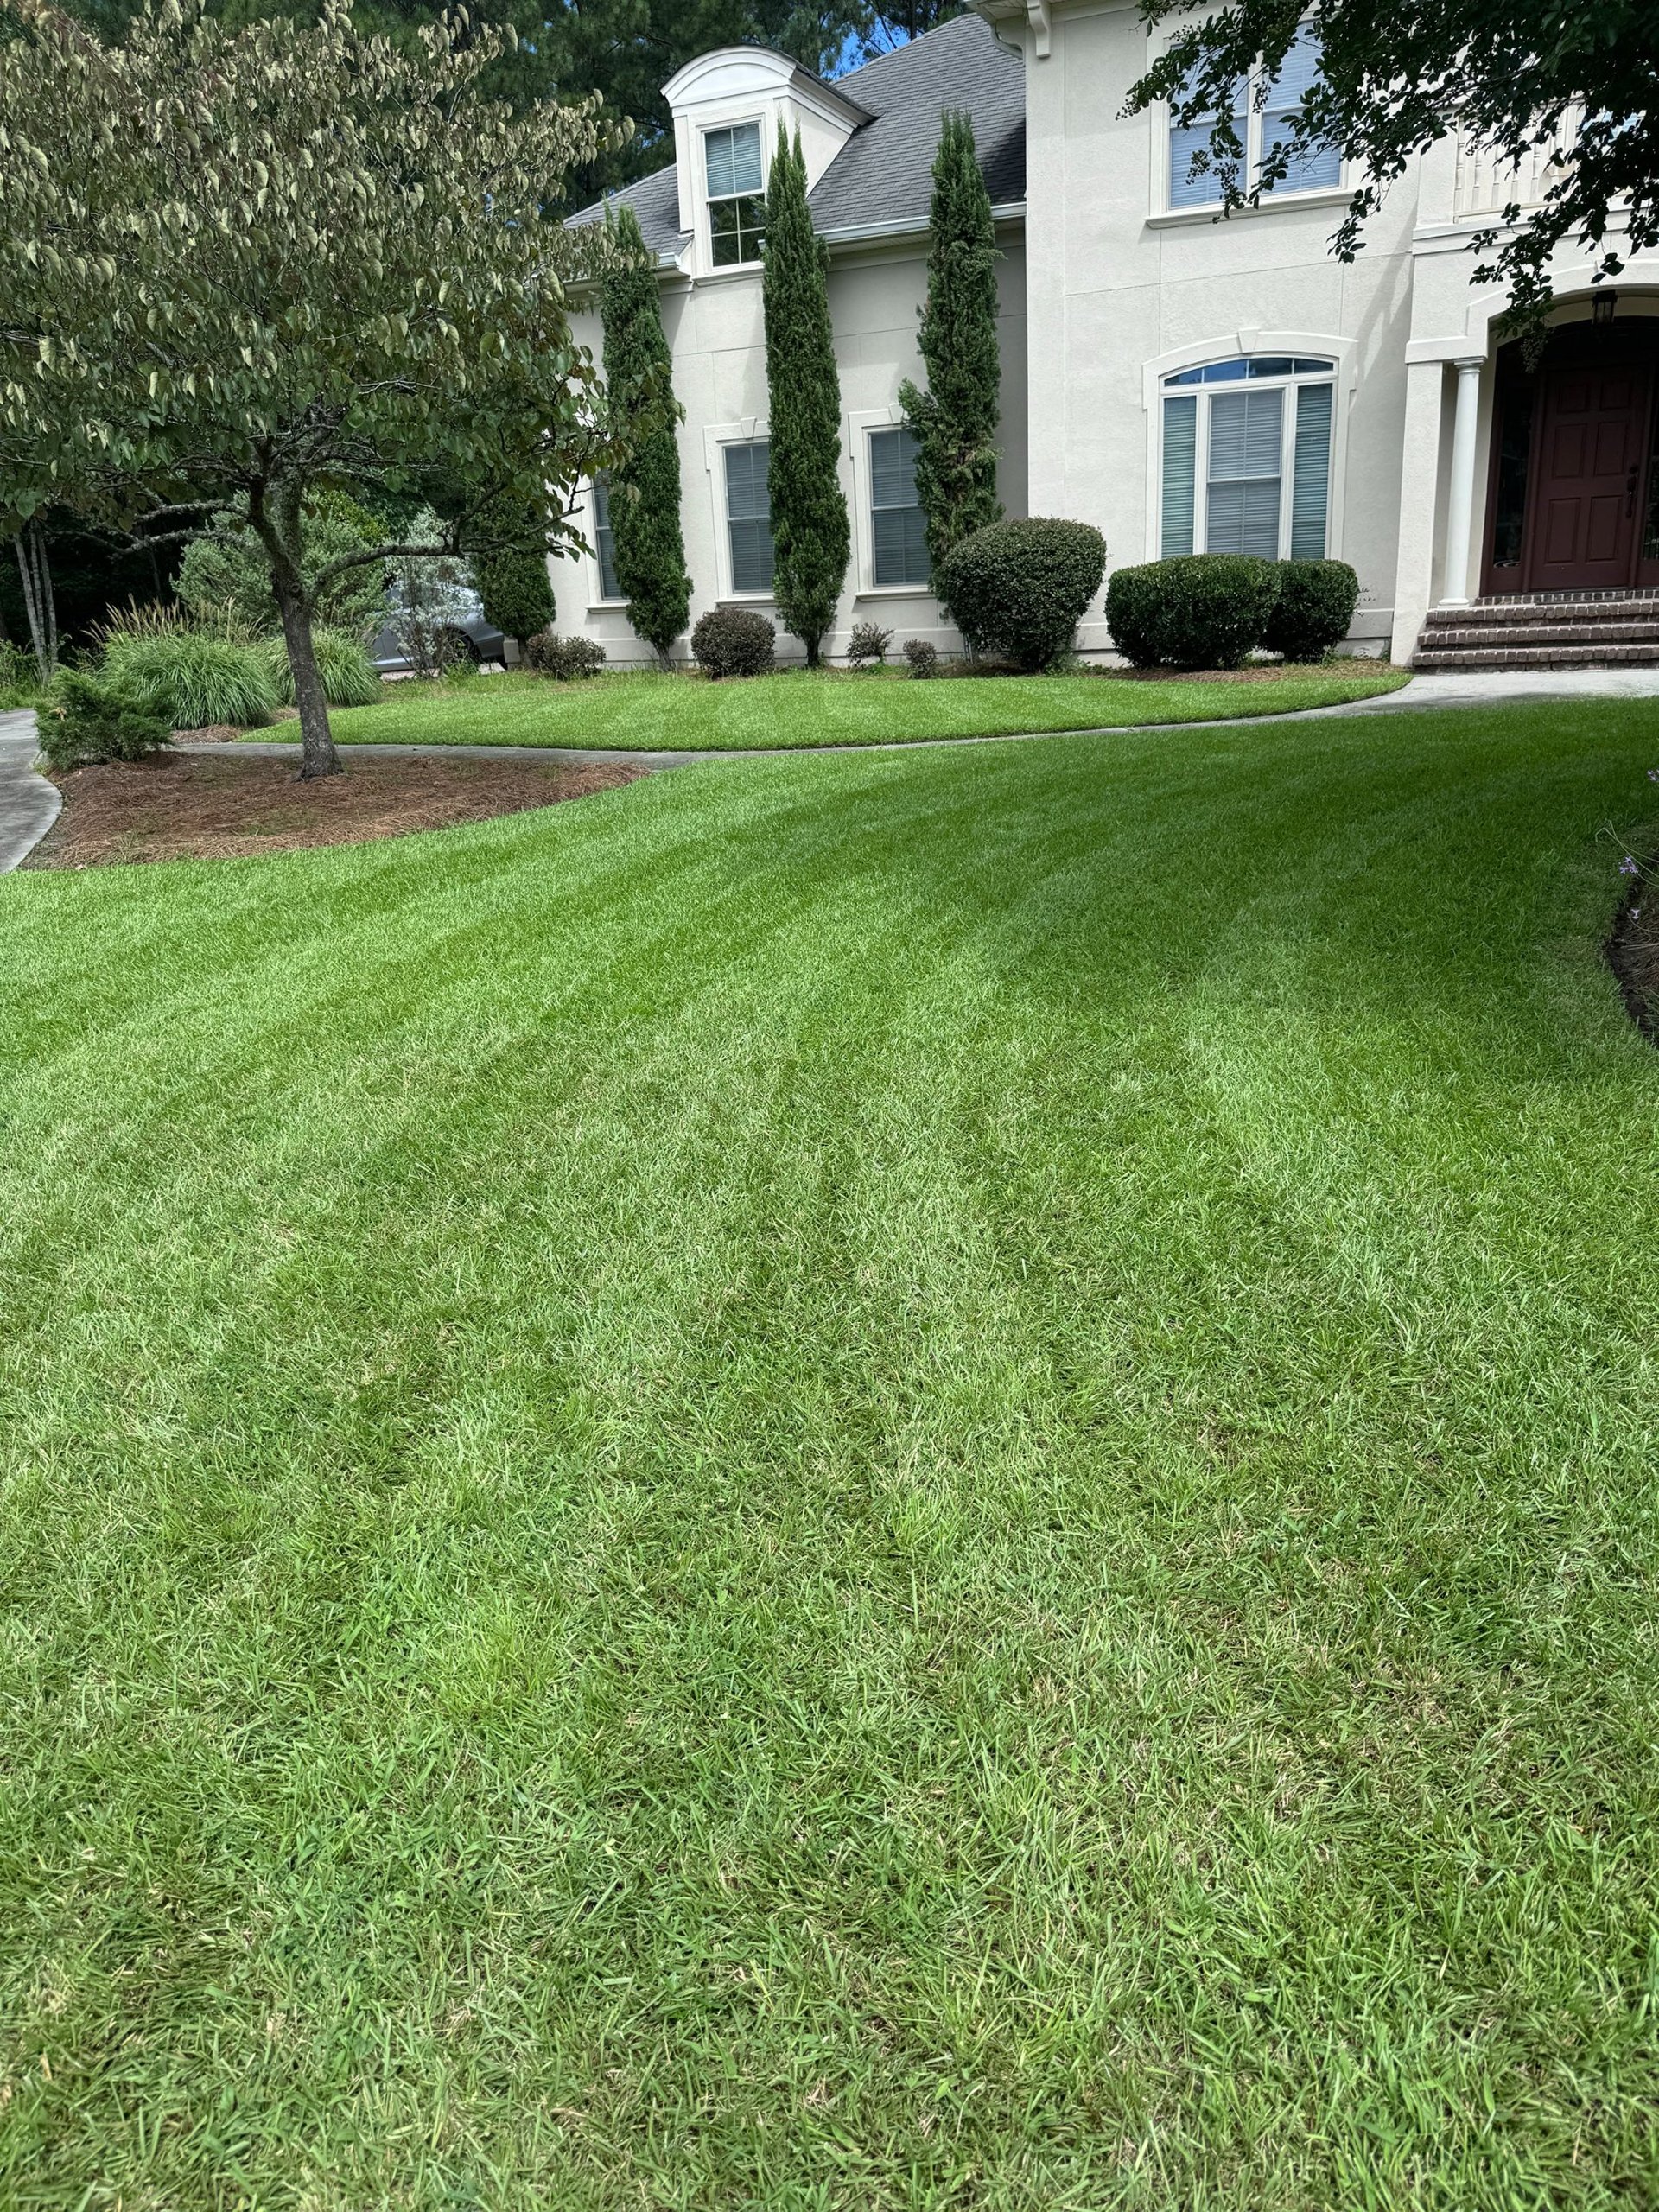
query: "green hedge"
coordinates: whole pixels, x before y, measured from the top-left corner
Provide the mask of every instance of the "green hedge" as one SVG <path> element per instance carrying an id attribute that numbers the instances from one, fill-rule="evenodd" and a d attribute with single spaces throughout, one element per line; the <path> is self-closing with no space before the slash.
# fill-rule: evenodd
<path id="1" fill-rule="evenodd" d="M 1281 593 L 1261 641 L 1263 646 L 1292 662 L 1319 662 L 1347 635 L 1357 601 L 1359 583 L 1356 570 L 1344 562 L 1325 559 L 1303 559 L 1281 563 Z"/>
<path id="2" fill-rule="evenodd" d="M 1135 666 L 1169 665 L 1192 669 L 1236 667 L 1262 639 L 1280 594 L 1281 563 L 1253 556 L 1208 554 L 1180 556 L 1117 570 L 1109 583 L 1105 608 L 1114 645 Z"/>
<path id="3" fill-rule="evenodd" d="M 950 550 L 939 569 L 939 594 L 975 651 L 1007 659 L 1022 671 L 1036 671 L 1050 666 L 1071 649 L 1078 623 L 1099 588 L 1104 568 L 1105 545 L 1099 531 L 1085 523 L 1033 518 L 996 523 L 969 535 Z"/>

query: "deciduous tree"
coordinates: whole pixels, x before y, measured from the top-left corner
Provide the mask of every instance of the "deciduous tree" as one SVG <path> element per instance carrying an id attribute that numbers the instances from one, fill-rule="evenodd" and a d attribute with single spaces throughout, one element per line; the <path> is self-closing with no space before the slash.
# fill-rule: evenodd
<path id="1" fill-rule="evenodd" d="M 545 209 L 563 175 L 598 152 L 603 134 L 591 110 L 538 104 L 518 117 L 479 88 L 508 36 L 447 17 L 421 29 L 409 51 L 354 32 L 342 0 L 325 0 L 320 22 L 263 21 L 237 31 L 173 0 L 152 0 L 119 48 L 107 48 L 41 0 L 12 0 L 23 36 L 0 44 L 0 114 L 9 179 L 0 200 L 0 251 L 9 275 L 0 304 L 0 505 L 13 467 L 29 483 L 48 476 L 78 503 L 161 536 L 216 511 L 243 513 L 264 551 L 291 664 L 308 777 L 337 768 L 310 633 L 320 597 L 348 568 L 454 550 L 479 553 L 568 543 L 573 486 L 612 457 L 593 391 L 597 373 L 570 334 L 565 279 L 604 255 L 601 234 L 566 232 Z M 429 544 L 389 542 L 318 562 L 306 528 L 307 498 L 331 487 L 373 496 L 409 481 L 437 456 L 473 488 L 475 509 Z"/>
<path id="2" fill-rule="evenodd" d="M 809 667 L 818 666 L 822 638 L 834 620 L 851 549 L 849 521 L 840 476 L 842 409 L 827 289 L 828 251 L 814 232 L 808 207 L 805 165 L 798 133 L 792 147 L 781 124 L 767 182 L 763 273 L 763 294 L 770 417 L 768 486 L 774 555 L 774 594 L 785 626 L 804 642 Z"/>

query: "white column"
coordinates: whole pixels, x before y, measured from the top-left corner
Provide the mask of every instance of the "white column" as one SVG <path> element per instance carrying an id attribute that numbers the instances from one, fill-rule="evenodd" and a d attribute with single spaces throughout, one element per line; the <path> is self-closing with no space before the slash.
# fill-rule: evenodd
<path id="1" fill-rule="evenodd" d="M 1458 376 L 1449 485 L 1446 555 L 1441 606 L 1467 605 L 1471 549 L 1473 537 L 1479 383 L 1484 357 L 1461 359 L 1455 363 Z"/>

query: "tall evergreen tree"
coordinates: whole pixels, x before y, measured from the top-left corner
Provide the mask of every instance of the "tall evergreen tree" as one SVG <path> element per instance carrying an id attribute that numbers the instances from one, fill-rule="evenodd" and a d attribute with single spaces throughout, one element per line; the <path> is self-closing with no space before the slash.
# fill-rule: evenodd
<path id="1" fill-rule="evenodd" d="M 997 250 L 989 196 L 976 156 L 972 124 L 967 114 L 945 114 L 933 168 L 926 299 L 920 317 L 918 344 L 929 379 L 925 392 L 907 379 L 900 387 L 900 402 L 918 444 L 916 480 L 935 575 L 948 552 L 963 537 L 1001 518 L 996 493 L 1001 370 L 998 339 Z"/>
<path id="2" fill-rule="evenodd" d="M 819 665 L 821 639 L 834 619 L 851 550 L 849 520 L 840 480 L 841 399 L 827 290 L 828 251 L 813 230 L 808 206 L 805 166 L 798 132 L 792 149 L 781 124 L 766 191 L 763 294 L 771 426 L 768 484 L 774 552 L 774 595 L 785 627 L 804 642 L 810 668 Z"/>
<path id="3" fill-rule="evenodd" d="M 688 623 L 690 591 L 682 531 L 680 462 L 676 426 L 683 410 L 673 402 L 670 380 L 671 360 L 662 322 L 658 283 L 632 208 L 624 206 L 615 214 L 613 236 L 623 258 L 607 272 L 601 289 L 604 373 L 624 439 L 631 422 L 639 425 L 629 458 L 612 472 L 609 508 L 617 580 L 635 630 L 666 660 L 670 645 Z"/>

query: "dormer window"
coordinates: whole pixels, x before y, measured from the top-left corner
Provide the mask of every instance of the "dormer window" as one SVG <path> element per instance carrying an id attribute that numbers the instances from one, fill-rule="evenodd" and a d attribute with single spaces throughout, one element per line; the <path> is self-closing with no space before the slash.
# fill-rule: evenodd
<path id="1" fill-rule="evenodd" d="M 764 229 L 764 191 L 760 125 L 754 122 L 707 131 L 704 136 L 705 168 L 714 266 L 722 267 L 756 263 L 760 259 Z"/>

